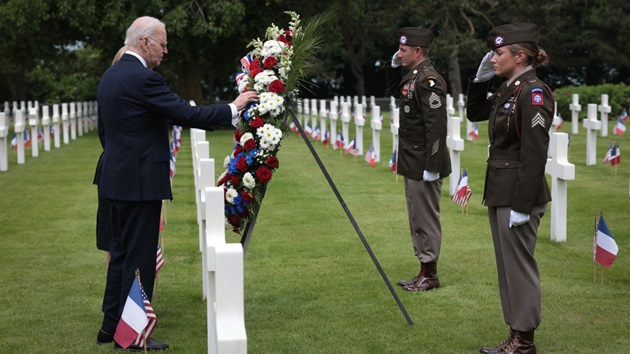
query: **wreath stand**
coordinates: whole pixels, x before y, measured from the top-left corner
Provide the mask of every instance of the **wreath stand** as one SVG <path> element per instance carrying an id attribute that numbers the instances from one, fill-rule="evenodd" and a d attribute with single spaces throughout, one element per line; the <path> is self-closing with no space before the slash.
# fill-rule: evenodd
<path id="1" fill-rule="evenodd" d="M 372 250 L 359 227 L 324 165 L 304 131 L 301 124 L 292 110 L 287 110 L 284 120 L 285 125 L 287 122 L 287 116 L 290 115 L 299 132 L 317 163 L 341 205 L 373 262 L 376 267 L 406 320 L 408 324 L 413 325 L 413 322 L 402 303 Z M 250 241 L 255 224 L 255 218 L 249 221 L 243 230 L 241 241 L 243 249 L 243 254 L 245 254 Z M 253 215 L 257 215 L 266 191 L 267 183 L 262 187 L 261 194 L 262 196 L 260 202 L 252 212 Z"/>

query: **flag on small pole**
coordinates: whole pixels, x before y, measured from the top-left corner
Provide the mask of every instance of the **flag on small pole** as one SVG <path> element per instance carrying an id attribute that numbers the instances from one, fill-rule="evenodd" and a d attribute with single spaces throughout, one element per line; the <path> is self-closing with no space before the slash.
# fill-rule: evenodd
<path id="1" fill-rule="evenodd" d="M 152 306 L 147 296 L 142 287 L 140 280 L 139 270 L 136 270 L 136 275 L 128 296 L 119 322 L 114 337 L 117 344 L 126 349 L 133 344 L 140 347 L 144 347 L 146 352 L 146 341 L 151 335 L 157 323 L 157 319 Z"/>
<path id="2" fill-rule="evenodd" d="M 371 144 L 368 149 L 365 155 L 365 161 L 373 168 L 375 168 L 376 153 L 373 144 Z"/>
<path id="3" fill-rule="evenodd" d="M 602 215 L 601 215 L 598 223 L 596 222 L 594 237 L 594 265 L 599 264 L 603 267 L 610 269 L 618 253 L 618 247 Z M 601 281 L 603 286 L 603 270 L 602 268 L 601 277 Z M 596 279 L 596 269 L 594 277 Z"/>
<path id="4" fill-rule="evenodd" d="M 466 210 L 466 216 L 468 213 L 468 202 L 472 194 L 472 191 L 468 184 L 468 176 L 467 169 L 465 169 L 460 177 L 456 190 L 452 198 L 452 201 L 462 206 L 462 214 L 464 211 L 464 207 Z"/>

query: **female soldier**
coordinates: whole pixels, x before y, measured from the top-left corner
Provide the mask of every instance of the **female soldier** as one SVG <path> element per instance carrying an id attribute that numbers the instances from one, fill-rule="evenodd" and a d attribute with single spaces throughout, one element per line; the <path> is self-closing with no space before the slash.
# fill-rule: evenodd
<path id="1" fill-rule="evenodd" d="M 474 79 L 469 82 L 467 109 L 468 119 L 473 122 L 489 120 L 488 127 L 490 146 L 483 199 L 488 210 L 497 266 L 501 302 L 505 321 L 510 327 L 508 337 L 496 347 L 481 348 L 481 353 L 536 353 L 534 342 L 534 330 L 538 327 L 541 317 L 541 296 L 539 271 L 534 255 L 539 223 L 551 198 L 545 175 L 550 126 L 552 121 L 554 105 L 552 93 L 548 86 L 536 77 L 535 67 L 546 64 L 548 59 L 545 51 L 537 44 L 538 30 L 535 24 L 522 23 L 498 26 L 491 31 L 488 39 L 492 49 L 483 59 Z M 487 97 L 489 81 L 495 74 L 507 79 L 493 96 Z"/>

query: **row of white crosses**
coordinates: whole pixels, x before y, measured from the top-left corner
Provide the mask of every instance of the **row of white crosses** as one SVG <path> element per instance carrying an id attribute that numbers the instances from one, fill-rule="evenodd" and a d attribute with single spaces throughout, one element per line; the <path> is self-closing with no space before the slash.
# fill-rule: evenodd
<path id="1" fill-rule="evenodd" d="M 69 144 L 70 140 L 76 140 L 77 134 L 81 136 L 96 128 L 97 102 L 73 102 L 61 104 L 61 116 L 59 112 L 60 104 L 52 104 L 52 118 L 50 114 L 50 105 L 41 105 L 41 122 L 40 118 L 40 106 L 37 101 L 33 102 L 28 101 L 27 105 L 23 100 L 18 107 L 18 102 L 14 101 L 12 111 L 8 102 L 4 102 L 4 111 L 0 112 L 0 171 L 8 171 L 8 151 L 10 116 L 14 117 L 14 130 L 16 137 L 17 164 L 25 164 L 25 152 L 24 132 L 30 129 L 32 157 L 39 157 L 39 141 L 38 137 L 41 127 L 45 151 L 51 151 L 50 133 L 52 128 L 54 148 L 61 147 L 61 134 L 63 133 L 64 144 Z M 60 130 L 60 121 L 62 126 Z"/>
<path id="2" fill-rule="evenodd" d="M 323 100 L 309 99 L 305 98 L 298 101 L 297 107 L 298 119 L 303 127 L 307 125 L 312 129 L 319 128 L 321 137 L 328 135 L 331 145 L 335 146 L 337 139 L 337 121 L 341 118 L 341 135 L 344 139 L 343 143 L 346 144 L 350 142 L 350 123 L 354 115 L 355 128 L 354 137 L 358 154 L 362 154 L 364 149 L 364 131 L 367 115 L 367 105 L 365 96 L 363 96 L 360 104 L 358 96 L 355 96 L 353 104 L 351 97 L 335 96 L 333 100 Z M 380 162 L 380 130 L 382 130 L 382 123 L 380 119 L 380 107 L 376 104 L 373 95 L 370 100 L 371 124 L 374 149 L 376 156 L 376 162 Z M 316 122 L 319 116 L 319 124 Z M 327 103 L 330 108 L 326 109 Z M 326 122 L 329 117 L 330 123 Z"/>
<path id="3" fill-rule="evenodd" d="M 243 249 L 241 243 L 227 243 L 225 237 L 224 193 L 223 188 L 215 186 L 215 176 L 214 159 L 210 157 L 209 143 L 206 141 L 205 130 L 190 129 L 195 188 L 198 216 L 200 250 L 202 254 L 202 292 L 207 304 L 207 327 L 208 353 L 224 353 L 247 354 L 247 339 L 244 316 L 244 268 Z"/>
<path id="4" fill-rule="evenodd" d="M 597 120 L 597 112 L 600 112 L 600 126 L 596 128 L 589 123 L 591 129 L 600 130 L 600 137 L 608 137 L 608 116 L 611 112 L 612 108 L 609 104 L 609 94 L 601 94 L 601 104 L 595 104 L 595 112 L 593 120 Z M 578 134 L 579 120 L 579 114 L 582 108 L 579 102 L 579 94 L 572 94 L 572 101 L 569 107 L 571 111 L 572 133 L 574 135 Z M 591 120 L 592 117 L 590 109 L 587 113 L 587 119 Z M 585 125 L 585 128 L 590 128 Z"/>

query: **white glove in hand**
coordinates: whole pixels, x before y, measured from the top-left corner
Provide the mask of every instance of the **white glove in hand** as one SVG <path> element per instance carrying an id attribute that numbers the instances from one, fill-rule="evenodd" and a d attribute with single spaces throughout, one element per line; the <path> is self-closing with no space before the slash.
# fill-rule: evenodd
<path id="1" fill-rule="evenodd" d="M 530 215 L 528 214 L 517 212 L 511 209 L 510 213 L 509 228 L 512 228 L 512 226 L 518 226 L 527 223 L 530 219 Z"/>
<path id="2" fill-rule="evenodd" d="M 423 172 L 423 179 L 425 182 L 429 182 L 436 181 L 438 178 L 439 180 L 439 172 L 432 172 L 425 170 Z"/>
<path id="3" fill-rule="evenodd" d="M 400 58 L 398 58 L 399 51 L 397 51 L 393 56 L 391 62 L 391 64 L 392 68 L 396 68 L 402 65 L 402 62 Z"/>
<path id="4" fill-rule="evenodd" d="M 489 51 L 484 57 L 481 62 L 476 74 L 475 82 L 485 82 L 491 79 L 495 75 L 494 70 L 492 62 L 490 61 L 495 52 Z"/>

